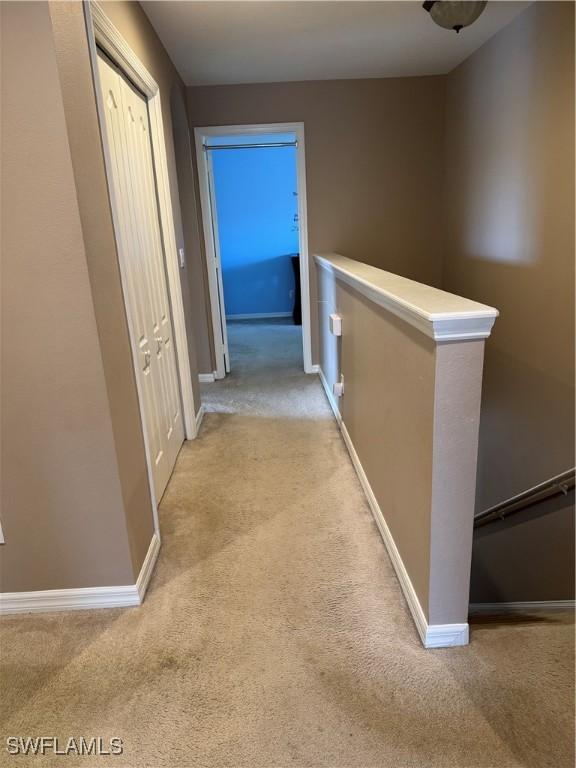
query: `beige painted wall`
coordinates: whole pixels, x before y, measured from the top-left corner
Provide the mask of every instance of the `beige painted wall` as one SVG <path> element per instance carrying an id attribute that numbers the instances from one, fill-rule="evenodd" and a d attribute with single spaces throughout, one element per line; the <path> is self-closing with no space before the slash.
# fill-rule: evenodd
<path id="1" fill-rule="evenodd" d="M 575 539 L 574 496 L 574 490 L 566 496 L 558 496 L 510 518 L 478 529 L 475 533 L 473 547 L 473 565 L 471 577 L 470 603 L 496 603 L 504 601 L 528 601 L 573 600 L 575 579 L 574 543 Z"/>
<path id="2" fill-rule="evenodd" d="M 79 3 L 51 2 L 50 7 L 55 49 L 79 210 L 88 272 L 99 339 L 122 492 L 130 539 L 134 572 L 138 574 L 148 549 L 153 532 L 153 518 L 144 444 L 118 260 L 101 143 L 83 13 Z"/>
<path id="3" fill-rule="evenodd" d="M 343 318 L 345 330 L 342 340 L 340 366 L 345 382 L 345 393 L 340 405 L 342 417 L 424 611 L 428 618 L 430 574 L 431 515 L 434 421 L 435 345 L 431 339 L 358 293 L 352 288 L 337 281 L 336 292 L 336 308 Z"/>
<path id="4" fill-rule="evenodd" d="M 323 269 L 318 269 L 321 327 L 321 366 L 330 386 L 341 373 L 344 378 L 344 395 L 337 403 L 342 419 L 424 613 L 430 624 L 461 624 L 467 621 L 479 418 L 484 344 L 482 340 L 439 343 Z M 335 312 L 342 316 L 343 334 L 337 341 L 328 329 L 328 313 Z"/>
<path id="5" fill-rule="evenodd" d="M 480 442 L 477 509 L 484 508 L 573 465 L 574 371 L 574 75 L 573 6 L 569 3 L 540 2 L 533 5 L 449 76 L 440 78 L 277 84 L 188 88 L 188 107 L 191 126 L 304 120 L 306 129 L 310 252 L 334 251 L 446 289 L 500 308 L 501 316 L 487 345 Z M 558 531 L 570 532 L 573 521 L 573 506 L 568 504 L 558 519 L 529 524 L 533 535 L 517 532 L 518 557 L 498 557 L 507 547 L 487 544 L 493 537 L 476 538 L 473 579 L 474 599 L 518 599 L 513 570 L 538 539 L 542 594 L 565 596 L 572 571 L 573 546 L 562 548 L 562 568 L 557 568 Z M 314 318 L 316 292 L 314 271 L 311 276 L 314 334 L 319 326 Z M 314 359 L 323 354 L 315 337 Z"/>
<path id="6" fill-rule="evenodd" d="M 55 52 L 48 5 L 44 3 L 7 3 L 0 4 L 2 21 L 2 519 L 6 542 L 0 549 L 1 591 L 13 591 L 126 584 L 135 582 L 120 479 L 98 327 L 91 296 L 91 286 Z"/>
<path id="7" fill-rule="evenodd" d="M 448 76 L 446 131 L 446 199 L 447 249 L 443 272 L 443 288 L 498 307 L 501 314 L 487 347 L 481 423 L 477 505 L 479 511 L 574 465 L 574 5 L 561 2 L 540 2 L 534 4 Z M 558 549 L 554 530 L 570 531 L 573 505 L 567 506 L 557 522 L 544 517 L 539 524 L 529 520 L 521 533 L 517 520 L 511 523 L 518 546 L 514 557 L 495 555 L 510 550 L 492 536 L 478 535 L 474 551 L 473 600 L 522 600 L 512 573 L 516 562 L 537 551 L 542 595 L 565 597 L 573 556 L 573 547 Z"/>
<path id="8" fill-rule="evenodd" d="M 333 81 L 188 88 L 188 108 L 191 126 L 304 121 L 305 127 L 309 241 L 310 252 L 335 252 L 429 284 L 438 285 L 441 278 L 442 241 L 441 196 L 443 152 L 444 79 L 440 77 Z M 313 359 L 318 360 L 318 320 L 316 314 L 316 273 L 311 263 Z"/>
<path id="9" fill-rule="evenodd" d="M 209 305 L 208 280 L 203 238 L 199 217 L 200 210 L 194 170 L 193 151 L 193 139 L 190 135 L 185 100 L 181 88 L 172 90 L 172 118 L 174 133 L 174 142 L 183 229 L 187 251 L 186 258 L 186 277 L 190 292 L 190 311 L 189 324 L 193 329 L 196 348 L 198 372 L 211 374 L 215 368 L 211 340 L 212 334 L 208 311 Z"/>
<path id="10" fill-rule="evenodd" d="M 136 581 L 154 529 L 142 433 L 123 302 L 82 4 L 74 2 L 34 3 L 2 3 L 3 190 L 2 461 L 2 520 L 7 543 L 0 548 L 1 591 L 12 591 L 130 584 Z M 160 85 L 171 189 L 178 246 L 185 244 L 180 214 L 171 108 L 178 98 L 185 125 L 184 87 L 140 7 L 134 3 L 106 3 L 107 12 Z M 188 273 L 181 270 L 196 406 L 200 406 Z"/>
<path id="11" fill-rule="evenodd" d="M 573 464 L 574 115 L 573 6 L 568 3 L 536 3 L 448 77 L 235 86 L 185 89 L 141 8 L 135 2 L 105 3 L 110 17 L 160 84 L 178 246 L 184 243 L 190 264 L 182 274 L 187 322 L 198 329 L 207 316 L 198 275 L 202 244 L 197 242 L 196 191 L 186 175 L 190 160 L 181 116 L 184 97 L 192 125 L 236 123 L 304 121 L 306 129 L 310 247 L 314 250 L 336 251 L 424 282 L 439 284 L 443 265 L 442 287 L 498 307 L 502 313 L 487 348 L 478 496 L 480 509 Z M 3 591 L 133 583 L 152 531 L 141 436 L 103 168 L 81 5 L 69 3 L 2 3 L 3 186 L 2 407 L 2 517 L 7 543 L 0 548 L 0 587 Z M 559 569 L 554 543 L 542 547 L 540 569 L 550 590 Z M 505 558 L 482 553 L 478 540 L 474 561 L 492 577 Z M 570 508 L 553 513 L 565 515 L 554 530 L 568 531 Z M 442 210 L 446 211 L 447 250 L 443 248 Z M 523 534 L 528 552 L 536 539 Z M 544 543 L 546 525 L 535 534 Z M 202 367 L 209 355 L 203 343 Z M 182 179 L 179 197 L 176 167 Z"/>

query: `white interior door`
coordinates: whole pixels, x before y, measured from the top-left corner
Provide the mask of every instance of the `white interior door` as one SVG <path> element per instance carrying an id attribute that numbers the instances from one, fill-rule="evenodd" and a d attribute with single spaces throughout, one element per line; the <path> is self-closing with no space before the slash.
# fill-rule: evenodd
<path id="1" fill-rule="evenodd" d="M 116 209 L 117 237 L 125 282 L 125 298 L 144 420 L 153 471 L 156 500 L 160 500 L 171 474 L 184 437 L 184 429 L 161 236 L 147 102 L 141 94 L 103 54 L 99 53 L 98 62 L 105 114 L 106 137 L 111 160 L 110 182 L 112 201 Z"/>
<path id="2" fill-rule="evenodd" d="M 227 332 L 222 271 L 217 209 L 213 168 L 211 153 L 207 150 L 207 157 L 208 179 L 212 228 L 214 247 L 215 266 L 217 279 L 218 300 L 219 304 L 222 352 L 224 359 L 224 365 L 226 374 L 230 372 L 230 361 Z"/>

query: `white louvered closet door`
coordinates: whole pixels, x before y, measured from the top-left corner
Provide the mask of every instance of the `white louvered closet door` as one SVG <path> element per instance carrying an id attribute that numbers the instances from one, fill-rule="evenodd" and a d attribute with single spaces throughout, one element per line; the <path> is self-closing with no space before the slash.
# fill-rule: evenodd
<path id="1" fill-rule="evenodd" d="M 171 318 L 166 281 L 147 104 L 146 100 L 105 56 L 99 53 L 98 60 L 105 115 L 107 142 L 111 164 L 109 183 L 116 216 L 118 245 L 123 266 L 125 298 L 131 329 L 132 343 L 139 380 L 144 419 L 153 469 L 156 500 L 160 500 L 171 474 L 184 437 L 184 431 Z"/>

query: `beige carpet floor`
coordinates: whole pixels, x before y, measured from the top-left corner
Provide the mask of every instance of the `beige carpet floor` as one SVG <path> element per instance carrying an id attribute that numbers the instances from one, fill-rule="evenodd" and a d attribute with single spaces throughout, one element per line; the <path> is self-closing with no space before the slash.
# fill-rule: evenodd
<path id="1" fill-rule="evenodd" d="M 233 371 L 229 378 L 203 388 L 207 412 L 199 440 L 184 446 L 161 506 L 162 551 L 144 606 L 133 609 L 6 617 L 1 623 L 2 735 L 119 736 L 124 740 L 124 756 L 103 758 L 9 758 L 0 745 L 1 765 L 114 765 L 128 768 L 193 766 L 220 767 L 505 768 L 567 768 L 573 766 L 573 626 L 566 615 L 473 623 L 469 647 L 426 651 L 421 646 L 390 563 L 316 377 L 302 374 L 299 329 L 284 324 L 244 324 L 230 326 Z"/>

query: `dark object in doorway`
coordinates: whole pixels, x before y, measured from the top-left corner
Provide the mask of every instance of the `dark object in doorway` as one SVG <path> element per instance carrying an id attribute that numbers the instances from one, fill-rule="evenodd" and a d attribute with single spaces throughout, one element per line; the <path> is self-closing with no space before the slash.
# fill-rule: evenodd
<path id="1" fill-rule="evenodd" d="M 294 273 L 295 286 L 293 314 L 293 320 L 295 325 L 302 325 L 301 302 L 300 266 L 300 258 L 299 254 L 291 255 L 291 261 Z"/>

